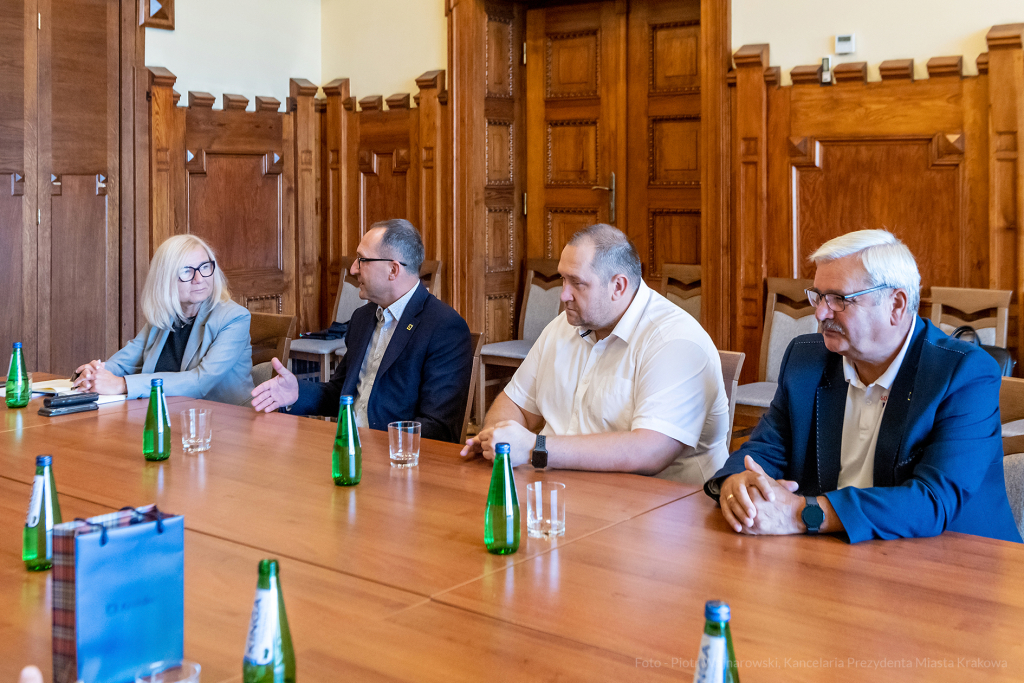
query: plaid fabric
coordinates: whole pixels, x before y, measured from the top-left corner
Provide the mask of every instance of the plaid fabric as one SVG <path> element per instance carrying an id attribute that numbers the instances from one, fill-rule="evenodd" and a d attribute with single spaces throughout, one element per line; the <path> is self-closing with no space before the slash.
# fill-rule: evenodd
<path id="1" fill-rule="evenodd" d="M 123 510 L 94 517 L 87 520 L 77 520 L 53 526 L 53 575 L 52 579 L 53 659 L 54 683 L 74 683 L 78 682 L 77 655 L 77 644 L 75 630 L 75 600 L 77 587 L 75 583 L 75 538 L 80 535 L 100 532 L 99 526 L 109 529 L 128 526 L 134 520 L 145 519 L 157 506 L 151 505 L 131 510 Z"/>

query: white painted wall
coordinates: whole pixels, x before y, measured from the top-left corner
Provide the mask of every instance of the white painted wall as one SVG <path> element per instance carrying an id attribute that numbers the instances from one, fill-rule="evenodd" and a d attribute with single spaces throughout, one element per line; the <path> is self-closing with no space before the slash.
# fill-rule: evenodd
<path id="1" fill-rule="evenodd" d="M 867 61 L 869 80 L 880 80 L 878 66 L 884 60 L 914 58 L 915 78 L 927 78 L 926 62 L 934 56 L 963 55 L 965 74 L 976 74 L 976 57 L 987 50 L 985 35 L 992 25 L 1024 22 L 1024 0 L 856 0 L 852 2 L 831 0 L 732 0 L 732 44 L 734 51 L 746 44 L 768 43 L 770 47 L 770 65 L 782 67 L 783 83 L 790 83 L 789 72 L 794 66 L 816 64 L 824 57 L 833 54 L 835 34 L 853 33 L 857 37 L 855 54 L 835 58 L 834 63 Z"/>
<path id="2" fill-rule="evenodd" d="M 352 95 L 360 99 L 372 95 L 388 96 L 404 92 L 414 95 L 419 91 L 414 80 L 427 71 L 447 68 L 447 23 L 444 0 L 322 0 L 322 64 L 323 84 L 337 78 L 349 78 Z"/>
<path id="3" fill-rule="evenodd" d="M 305 78 L 319 85 L 321 78 L 321 0 L 178 0 L 175 7 L 175 31 L 146 29 L 146 65 L 166 67 L 178 77 L 175 87 L 186 103 L 188 91 L 207 91 L 218 97 L 216 107 L 222 107 L 221 95 L 225 93 L 240 94 L 249 98 L 249 110 L 253 109 L 255 96 L 273 96 L 285 104 L 291 78 Z"/>

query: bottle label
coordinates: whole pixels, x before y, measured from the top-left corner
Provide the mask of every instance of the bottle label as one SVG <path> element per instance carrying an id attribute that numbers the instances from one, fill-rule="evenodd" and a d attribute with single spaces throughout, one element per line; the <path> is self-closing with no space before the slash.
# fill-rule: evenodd
<path id="1" fill-rule="evenodd" d="M 724 680 L 726 660 L 726 641 L 725 637 L 703 634 L 693 683 L 709 683 L 713 681 L 719 682 Z"/>
<path id="2" fill-rule="evenodd" d="M 274 658 L 275 646 L 275 637 L 277 633 L 278 619 L 278 599 L 276 587 L 272 585 L 271 589 L 257 589 L 252 613 L 244 659 L 251 664 L 260 666 L 271 664 Z"/>
<path id="3" fill-rule="evenodd" d="M 26 526 L 30 527 L 34 527 L 38 525 L 40 519 L 45 487 L 45 476 L 41 475 L 36 475 L 34 479 L 30 502 L 26 520 Z"/>

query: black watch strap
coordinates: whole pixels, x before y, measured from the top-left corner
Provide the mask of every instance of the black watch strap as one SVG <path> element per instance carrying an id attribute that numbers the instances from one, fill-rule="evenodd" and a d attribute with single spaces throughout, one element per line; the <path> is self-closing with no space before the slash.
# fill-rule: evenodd
<path id="1" fill-rule="evenodd" d="M 543 435 L 538 435 L 535 444 L 531 457 L 531 465 L 537 469 L 543 469 L 547 467 L 548 459 L 548 453 L 546 447 L 546 437 Z"/>

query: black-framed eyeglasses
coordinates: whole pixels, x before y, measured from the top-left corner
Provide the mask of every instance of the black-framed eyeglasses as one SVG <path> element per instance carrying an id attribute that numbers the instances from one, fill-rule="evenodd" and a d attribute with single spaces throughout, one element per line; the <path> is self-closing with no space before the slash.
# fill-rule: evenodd
<path id="1" fill-rule="evenodd" d="M 210 260 L 201 264 L 197 267 L 185 266 L 179 270 L 178 279 L 182 282 L 188 282 L 193 281 L 196 271 L 204 278 L 208 278 L 214 273 L 216 266 L 215 261 Z"/>
<path id="2" fill-rule="evenodd" d="M 890 289 L 895 287 L 887 284 L 883 284 L 877 286 L 853 293 L 845 295 L 830 293 L 824 294 L 812 289 L 806 289 L 804 290 L 810 304 L 816 309 L 823 300 L 829 309 L 835 312 L 841 312 L 845 310 L 847 305 L 856 302 L 852 300 L 862 295 L 885 289 Z"/>
<path id="3" fill-rule="evenodd" d="M 394 261 L 405 267 L 409 267 L 406 263 L 399 261 L 395 259 L 383 258 L 369 258 L 357 257 L 355 261 L 361 265 L 368 262 L 389 262 Z"/>

